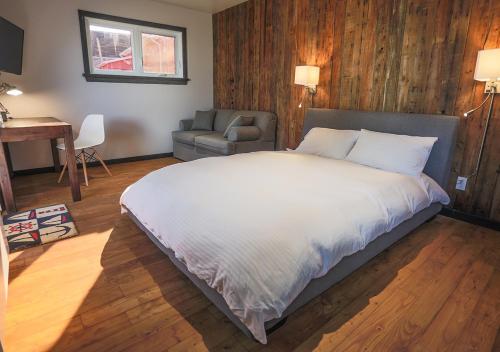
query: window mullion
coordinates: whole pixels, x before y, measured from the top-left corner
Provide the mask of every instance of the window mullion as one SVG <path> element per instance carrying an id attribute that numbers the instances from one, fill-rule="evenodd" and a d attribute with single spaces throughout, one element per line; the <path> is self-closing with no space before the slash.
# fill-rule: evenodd
<path id="1" fill-rule="evenodd" d="M 88 52 L 87 59 L 88 59 L 91 64 L 93 59 L 92 54 L 92 43 L 91 39 L 90 26 L 91 22 L 90 19 L 86 19 L 85 22 L 85 28 L 87 41 L 86 46 L 87 44 Z M 94 65 L 90 64 L 90 69 L 93 74 L 94 72 Z"/>
<path id="2" fill-rule="evenodd" d="M 143 71 L 143 61 L 142 52 L 141 33 L 140 29 L 138 27 L 134 27 L 132 30 L 133 36 L 133 48 L 134 70 L 134 74 L 138 75 L 142 75 Z"/>
<path id="3" fill-rule="evenodd" d="M 183 67 L 183 55 L 182 40 L 180 36 L 176 34 L 175 39 L 175 49 L 174 54 L 175 52 L 176 68 L 176 77 L 182 77 L 184 68 Z"/>

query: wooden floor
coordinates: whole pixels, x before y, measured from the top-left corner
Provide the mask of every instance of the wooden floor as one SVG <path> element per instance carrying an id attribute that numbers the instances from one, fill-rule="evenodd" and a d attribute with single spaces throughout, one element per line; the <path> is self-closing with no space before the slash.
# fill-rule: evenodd
<path id="1" fill-rule="evenodd" d="M 291 316 L 286 324 L 271 335 L 267 346 L 261 345 L 244 336 L 191 284 L 125 215 L 120 215 L 118 200 L 125 187 L 150 171 L 174 163 L 175 159 L 162 159 L 110 166 L 114 177 L 109 178 L 101 168 L 90 168 L 90 187 L 83 187 L 83 201 L 72 203 L 68 186 L 56 184 L 57 174 L 49 174 L 15 178 L 15 187 L 19 208 L 24 209 L 64 202 L 69 206 L 80 232 L 80 236 L 10 255 L 11 271 L 6 333 L 6 351 L 199 351 L 208 350 L 249 351 L 268 350 L 272 351 L 311 350 L 359 351 L 363 350 L 384 351 L 500 351 L 500 233 L 440 216 L 420 228 Z"/>

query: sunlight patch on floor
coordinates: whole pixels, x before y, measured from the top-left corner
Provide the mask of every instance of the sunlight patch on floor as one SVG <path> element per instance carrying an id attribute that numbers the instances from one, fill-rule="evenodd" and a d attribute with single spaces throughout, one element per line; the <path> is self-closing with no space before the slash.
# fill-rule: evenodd
<path id="1" fill-rule="evenodd" d="M 23 255 L 29 262 L 22 272 L 9 283 L 9 295 L 7 311 L 5 336 L 7 350 L 25 351 L 41 351 L 48 350 L 70 329 L 83 327 L 78 313 L 91 292 L 104 278 L 100 254 L 108 241 L 113 227 L 105 230 L 78 236 L 53 243 L 44 247 L 42 251 L 37 248 L 11 254 L 11 263 L 20 260 Z M 9 346 L 9 341 L 15 341 L 15 346 Z M 26 333 L 27 327 L 31 327 L 30 332 Z M 29 251 L 38 251 L 30 254 Z"/>

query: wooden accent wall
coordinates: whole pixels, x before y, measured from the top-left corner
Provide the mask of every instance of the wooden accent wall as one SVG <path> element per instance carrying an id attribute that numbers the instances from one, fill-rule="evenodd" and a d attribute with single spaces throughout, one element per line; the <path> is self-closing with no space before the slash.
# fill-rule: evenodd
<path id="1" fill-rule="evenodd" d="M 467 110 L 479 104 L 483 98 L 484 83 L 474 82 L 473 76 L 477 51 L 484 48 L 500 48 L 500 0 L 250 0 L 242 4 L 213 15 L 214 45 L 214 104 L 216 108 L 250 109 L 272 111 L 278 115 L 278 144 L 280 148 L 297 146 L 303 123 L 304 109 L 297 108 L 304 89 L 293 84 L 295 66 L 304 64 L 321 66 L 318 94 L 305 102 L 304 107 L 313 107 L 440 114 L 462 115 Z M 466 192 L 452 190 L 457 176 L 472 173 L 478 151 L 487 108 L 463 121 L 449 189 L 456 209 L 500 221 L 500 96 L 497 97 L 483 162 L 478 177 L 470 179 Z"/>

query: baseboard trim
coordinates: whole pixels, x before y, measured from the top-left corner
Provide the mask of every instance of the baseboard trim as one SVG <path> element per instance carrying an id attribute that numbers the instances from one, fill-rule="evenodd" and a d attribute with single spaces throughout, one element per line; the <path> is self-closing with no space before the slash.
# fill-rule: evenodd
<path id="1" fill-rule="evenodd" d="M 440 213 L 442 215 L 460 220 L 473 224 L 492 229 L 500 232 L 500 223 L 483 217 L 471 214 L 466 213 L 453 209 L 444 207 Z"/>
<path id="2" fill-rule="evenodd" d="M 173 153 L 161 153 L 159 154 L 155 154 L 139 156 L 121 158 L 105 160 L 106 164 L 116 164 L 132 162 L 140 161 L 157 159 L 169 157 L 173 157 Z M 41 174 L 54 172 L 54 167 L 44 167 L 38 168 L 12 171 L 14 176 L 24 176 Z M 101 166 L 101 165 L 98 161 L 86 163 L 88 167 L 92 167 Z M 79 163 L 78 166 L 80 168 L 83 166 Z"/>

